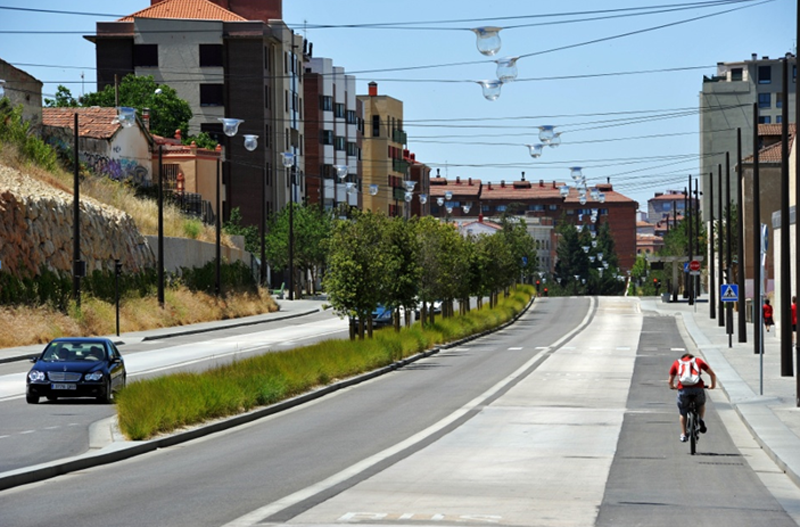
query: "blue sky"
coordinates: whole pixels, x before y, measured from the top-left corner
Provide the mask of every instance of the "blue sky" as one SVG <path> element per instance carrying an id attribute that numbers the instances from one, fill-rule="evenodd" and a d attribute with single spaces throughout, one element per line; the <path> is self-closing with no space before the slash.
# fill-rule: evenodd
<path id="1" fill-rule="evenodd" d="M 680 10 L 676 7 L 698 2 L 671 0 L 567 0 L 556 3 L 504 0 L 496 2 L 461 0 L 382 2 L 371 0 L 291 0 L 284 3 L 284 21 L 313 42 L 314 55 L 328 57 L 358 78 L 358 93 L 366 93 L 369 80 L 379 83 L 379 92 L 403 100 L 409 148 L 423 162 L 451 178 L 478 178 L 485 181 L 518 180 L 524 170 L 527 180 L 569 181 L 568 167 L 581 165 L 590 185 L 610 180 L 616 190 L 640 202 L 642 208 L 654 192 L 685 187 L 688 174 L 697 175 L 699 146 L 697 103 L 704 75 L 714 75 L 716 62 L 747 60 L 753 53 L 775 59 L 795 50 L 796 1 L 788 0 L 755 1 Z M 45 96 L 53 94 L 58 84 L 64 84 L 76 95 L 95 90 L 94 45 L 81 37 L 94 32 L 95 22 L 127 15 L 151 5 L 149 0 L 60 0 L 0 0 L 0 57 L 45 82 Z M 518 81 L 504 85 L 497 101 L 485 100 L 476 81 L 495 78 L 495 59 L 521 55 Z M 501 26 L 502 50 L 493 58 L 479 54 L 471 28 L 489 25 Z M 552 125 L 562 132 L 562 144 L 533 160 L 524 145 L 536 142 L 539 125 Z M 91 13 L 87 15 L 50 14 L 1 8 L 11 7 Z M 366 28 L 353 26 L 399 23 L 403 26 Z M 734 9 L 739 10 L 688 22 L 683 21 Z M 612 12 L 566 16 L 600 10 Z M 645 6 L 658 13 L 645 15 Z"/>

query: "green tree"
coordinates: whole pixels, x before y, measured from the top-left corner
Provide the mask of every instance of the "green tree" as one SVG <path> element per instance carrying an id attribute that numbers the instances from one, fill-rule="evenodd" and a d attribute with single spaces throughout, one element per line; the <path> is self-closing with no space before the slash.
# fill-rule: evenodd
<path id="1" fill-rule="evenodd" d="M 79 102 L 72 95 L 69 89 L 62 85 L 59 85 L 56 92 L 54 99 L 45 98 L 44 101 L 46 107 L 75 107 L 79 106 Z"/>
<path id="2" fill-rule="evenodd" d="M 351 220 L 341 220 L 335 223 L 330 239 L 329 263 L 324 282 L 325 288 L 334 311 L 341 316 L 354 317 L 359 321 L 358 336 L 364 338 L 365 327 L 368 328 L 371 336 L 371 314 L 382 300 L 382 285 L 389 276 L 388 271 L 391 267 L 388 245 L 386 241 L 386 216 L 369 212 L 353 211 Z"/>
<path id="3" fill-rule="evenodd" d="M 284 270 L 289 268 L 289 233 L 290 229 L 289 206 L 293 207 L 292 212 L 292 227 L 294 239 L 293 250 L 295 274 L 293 283 L 300 287 L 299 276 L 311 276 L 312 289 L 326 263 L 329 248 L 328 243 L 333 226 L 333 217 L 329 212 L 321 210 L 318 206 L 303 204 L 291 204 L 271 216 L 268 222 L 265 246 L 267 259 L 275 270 Z"/>
<path id="4" fill-rule="evenodd" d="M 587 252 L 582 248 L 590 246 L 590 241 L 586 233 L 580 233 L 574 225 L 565 221 L 560 223 L 557 232 L 559 239 L 557 249 L 557 260 L 555 271 L 560 288 L 572 294 L 577 294 L 584 289 L 582 281 L 588 274 L 589 261 Z"/>
<path id="5" fill-rule="evenodd" d="M 176 130 L 180 130 L 183 137 L 188 137 L 188 123 L 192 116 L 191 108 L 187 102 L 179 98 L 176 91 L 167 84 L 158 85 L 152 76 L 137 76 L 133 74 L 129 74 L 122 79 L 119 85 L 119 106 L 134 107 L 141 116 L 144 108 L 150 108 L 150 128 L 153 133 L 166 137 L 174 137 Z M 91 106 L 112 107 L 116 106 L 116 97 L 114 85 L 107 85 L 102 91 L 89 93 L 80 98 L 81 106 Z"/>
<path id="6" fill-rule="evenodd" d="M 406 324 L 410 326 L 411 320 L 408 312 L 416 306 L 418 293 L 423 270 L 420 264 L 420 244 L 416 234 L 417 218 L 407 221 L 399 217 L 395 217 L 387 220 L 386 237 L 388 256 L 388 276 L 393 278 L 384 281 L 383 285 L 385 289 L 382 293 L 386 305 L 396 307 L 394 322 L 398 331 L 400 322 L 399 311 L 401 307 L 406 309 Z"/>
<path id="7" fill-rule="evenodd" d="M 509 281 L 508 285 L 515 283 L 520 279 L 527 280 L 538 271 L 538 265 L 537 254 L 534 241 L 527 231 L 527 227 L 524 219 L 515 219 L 503 218 L 501 222 L 502 228 L 501 233 L 509 247 L 512 255 L 513 267 L 511 275 L 507 277 Z"/>

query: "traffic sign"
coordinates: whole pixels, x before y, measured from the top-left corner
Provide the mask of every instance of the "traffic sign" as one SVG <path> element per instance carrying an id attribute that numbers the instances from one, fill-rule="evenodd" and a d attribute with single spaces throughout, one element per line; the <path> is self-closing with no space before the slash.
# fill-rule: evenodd
<path id="1" fill-rule="evenodd" d="M 738 285 L 732 284 L 721 284 L 720 298 L 722 302 L 737 302 L 739 298 L 738 291 Z"/>
<path id="2" fill-rule="evenodd" d="M 693 260 L 689 262 L 689 267 L 690 271 L 696 272 L 700 271 L 701 266 L 700 261 L 696 260 Z"/>

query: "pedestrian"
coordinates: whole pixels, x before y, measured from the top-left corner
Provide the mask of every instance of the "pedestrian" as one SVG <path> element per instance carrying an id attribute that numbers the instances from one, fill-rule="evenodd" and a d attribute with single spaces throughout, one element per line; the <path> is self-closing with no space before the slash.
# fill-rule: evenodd
<path id="1" fill-rule="evenodd" d="M 791 309 L 792 329 L 792 342 L 794 346 L 795 341 L 797 328 L 797 313 L 796 296 L 793 296 L 792 299 Z"/>
<path id="2" fill-rule="evenodd" d="M 764 324 L 768 333 L 770 331 L 770 327 L 775 325 L 773 317 L 773 308 L 770 303 L 770 299 L 766 299 L 763 306 L 763 310 Z"/>
<path id="3" fill-rule="evenodd" d="M 680 442 L 687 442 L 686 424 L 685 420 L 690 401 L 694 400 L 697 407 L 700 420 L 699 431 L 706 434 L 707 428 L 704 421 L 706 396 L 704 390 L 705 384 L 701 374 L 706 371 L 711 379 L 711 384 L 708 389 L 716 388 L 717 378 L 715 372 L 706 362 L 690 353 L 684 353 L 679 359 L 675 360 L 669 371 L 668 383 L 671 390 L 678 390 L 677 404 L 679 411 L 679 420 L 681 433 Z"/>

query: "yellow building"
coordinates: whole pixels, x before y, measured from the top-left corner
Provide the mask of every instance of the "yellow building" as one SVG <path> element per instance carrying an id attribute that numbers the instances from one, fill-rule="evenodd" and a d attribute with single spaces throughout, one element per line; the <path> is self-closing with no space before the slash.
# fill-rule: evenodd
<path id="1" fill-rule="evenodd" d="M 407 204 L 405 200 L 406 189 L 404 183 L 408 178 L 409 163 L 404 157 L 404 147 L 407 143 L 406 134 L 403 129 L 403 102 L 389 96 L 379 95 L 377 83 L 371 82 L 369 86 L 369 94 L 358 96 L 363 105 L 364 126 L 362 150 L 362 159 L 363 177 L 362 181 L 363 209 L 375 212 L 382 211 L 389 216 L 405 216 Z"/>

